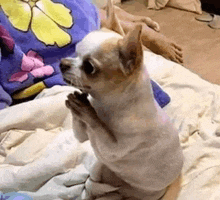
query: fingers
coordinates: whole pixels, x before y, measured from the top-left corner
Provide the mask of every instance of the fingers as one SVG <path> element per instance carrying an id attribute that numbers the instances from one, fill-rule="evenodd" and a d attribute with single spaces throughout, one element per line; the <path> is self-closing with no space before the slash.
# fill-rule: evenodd
<path id="1" fill-rule="evenodd" d="M 73 102 L 79 106 L 81 106 L 85 104 L 87 105 L 91 105 L 90 104 L 87 98 L 88 96 L 88 94 L 86 93 L 81 93 L 76 91 L 72 94 L 70 94 L 67 96 L 68 100 L 68 101 L 72 101 Z"/>
<path id="2" fill-rule="evenodd" d="M 75 102 L 68 99 L 68 100 L 65 101 L 66 107 L 70 109 L 72 112 L 74 114 L 78 116 L 80 116 L 80 112 L 78 110 L 78 106 Z"/>
<path id="3" fill-rule="evenodd" d="M 89 112 L 91 109 L 91 105 L 87 98 L 88 94 L 84 93 L 82 93 L 75 91 L 75 92 L 70 94 L 67 96 L 67 100 L 65 101 L 66 107 L 70 109 L 72 113 L 73 114 L 81 118 L 85 113 L 89 113 Z"/>
<path id="4" fill-rule="evenodd" d="M 158 32 L 160 32 L 160 27 L 158 23 L 152 20 L 148 22 L 144 20 L 142 21 L 145 22 L 146 25 Z"/>
<path id="5" fill-rule="evenodd" d="M 176 58 L 178 61 L 178 63 L 183 63 L 183 58 L 178 56 Z"/>
<path id="6" fill-rule="evenodd" d="M 175 54 L 175 61 L 178 63 L 183 63 L 183 55 L 182 48 L 177 45 L 174 43 L 172 43 L 173 47 L 173 50 Z"/>
<path id="7" fill-rule="evenodd" d="M 80 113 L 79 108 L 83 106 L 83 105 L 82 101 L 78 98 L 76 97 L 80 95 L 77 93 L 72 94 L 72 93 L 68 95 L 67 98 L 68 98 L 65 102 L 67 108 L 69 108 L 72 112 L 74 114 L 78 116 L 80 116 Z"/>
<path id="8" fill-rule="evenodd" d="M 176 53 L 176 55 L 173 55 L 169 56 L 169 59 L 175 62 L 180 64 L 183 63 L 183 59 L 180 55 L 179 57 Z"/>
<path id="9" fill-rule="evenodd" d="M 182 51 L 176 50 L 175 48 L 175 53 L 180 57 L 184 56 L 183 55 Z"/>
<path id="10" fill-rule="evenodd" d="M 142 16 L 137 16 L 136 19 L 133 20 L 134 23 L 140 23 L 140 22 L 144 23 L 144 24 L 158 32 L 160 31 L 160 27 L 158 23 L 152 20 L 151 18 Z"/>
<path id="11" fill-rule="evenodd" d="M 75 98 L 76 98 L 82 102 L 88 105 L 90 104 L 87 98 L 88 97 L 88 93 L 80 93 L 76 91 L 74 93 Z"/>
<path id="12" fill-rule="evenodd" d="M 70 105 L 74 105 L 72 104 L 79 106 L 82 104 L 81 100 L 76 97 L 75 94 L 70 94 L 66 97 L 68 98 L 67 102 L 68 101 Z"/>
<path id="13" fill-rule="evenodd" d="M 155 31 L 160 32 L 160 27 L 158 23 L 156 22 L 155 21 L 153 26 L 154 27 L 152 27 Z"/>
<path id="14" fill-rule="evenodd" d="M 177 50 L 182 51 L 182 48 L 178 45 L 176 43 L 172 42 L 171 45 L 173 45 Z"/>

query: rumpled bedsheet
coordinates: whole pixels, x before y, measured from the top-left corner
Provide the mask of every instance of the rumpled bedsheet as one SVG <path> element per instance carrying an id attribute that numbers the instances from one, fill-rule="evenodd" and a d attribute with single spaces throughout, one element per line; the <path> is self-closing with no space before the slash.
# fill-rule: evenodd
<path id="1" fill-rule="evenodd" d="M 89 178 L 100 175 L 98 169 L 94 171 L 95 156 L 89 142 L 79 143 L 74 136 L 72 128 L 72 118 L 70 112 L 65 106 L 65 100 L 67 95 L 77 89 L 66 86 L 55 86 L 49 89 L 46 89 L 37 96 L 35 100 L 13 106 L 0 111 L 0 191 L 4 193 L 14 191 L 21 193 L 25 193 L 33 197 L 33 199 L 45 200 L 64 199 L 76 200 L 88 199 L 90 194 L 102 194 L 116 190 L 118 189 L 108 185 L 94 182 Z M 178 200 L 193 200 L 197 199 L 202 200 L 212 200 L 220 198 L 220 102 L 220 86 L 209 83 L 180 65 L 167 60 L 162 57 L 149 52 L 145 52 L 145 62 L 152 79 L 158 82 L 171 98 L 171 102 L 167 106 L 163 108 L 169 115 L 173 123 L 179 131 L 180 139 L 184 155 L 184 166 L 182 172 L 182 178 L 180 184 L 181 189 L 178 195 Z M 164 199 L 168 200 L 173 199 L 165 194 Z"/>

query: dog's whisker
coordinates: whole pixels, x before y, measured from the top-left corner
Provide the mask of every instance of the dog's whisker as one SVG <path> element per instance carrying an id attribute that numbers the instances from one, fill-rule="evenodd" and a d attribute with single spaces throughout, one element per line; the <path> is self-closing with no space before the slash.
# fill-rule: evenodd
<path id="1" fill-rule="evenodd" d="M 81 81 L 78 79 L 78 84 L 79 82 L 80 88 L 81 86 L 83 90 L 84 88 L 84 87 Z"/>
<path id="2" fill-rule="evenodd" d="M 71 85 L 73 85 L 73 79 L 72 78 L 70 79 Z"/>
<path id="3" fill-rule="evenodd" d="M 85 89 L 90 89 L 89 85 L 88 87 L 85 87 L 82 83 L 77 77 L 78 76 L 72 77 L 64 76 L 64 80 L 70 85 L 78 88 L 82 90 L 83 91 L 85 91 Z"/>
<path id="4" fill-rule="evenodd" d="M 63 76 L 67 75 L 71 77 L 73 77 L 71 76 L 75 77 L 77 76 L 73 73 L 69 72 L 65 72 L 65 75 Z"/>

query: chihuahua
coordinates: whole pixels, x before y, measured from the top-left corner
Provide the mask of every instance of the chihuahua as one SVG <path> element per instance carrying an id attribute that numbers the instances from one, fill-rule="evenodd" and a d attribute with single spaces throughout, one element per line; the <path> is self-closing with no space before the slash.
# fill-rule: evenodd
<path id="1" fill-rule="evenodd" d="M 177 130 L 173 126 L 165 112 L 160 107 L 154 99 L 149 77 L 143 57 L 143 50 L 141 40 L 141 34 L 142 26 L 138 25 L 132 30 L 125 35 L 114 11 L 114 7 L 109 0 L 107 10 L 108 20 L 107 27 L 90 33 L 80 42 L 76 46 L 77 57 L 73 58 L 68 57 L 61 60 L 61 70 L 66 81 L 82 91 L 69 94 L 65 105 L 71 110 L 73 117 L 73 127 L 77 138 L 82 142 L 89 139 L 99 162 L 108 169 L 110 173 L 115 175 L 108 176 L 105 180 L 101 180 L 115 185 L 120 188 L 118 192 L 102 199 L 130 199 L 153 200 L 161 198 L 164 194 L 168 186 L 180 175 L 183 163 L 183 157 Z M 90 95 L 91 99 L 89 101 L 86 94 Z"/>

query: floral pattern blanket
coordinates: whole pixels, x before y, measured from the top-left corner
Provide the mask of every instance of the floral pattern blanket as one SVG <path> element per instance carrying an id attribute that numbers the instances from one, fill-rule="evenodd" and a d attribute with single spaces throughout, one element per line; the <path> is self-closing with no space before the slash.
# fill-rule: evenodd
<path id="1" fill-rule="evenodd" d="M 4 108 L 12 103 L 12 96 L 15 92 L 20 91 L 42 81 L 43 85 L 38 85 L 38 87 L 49 88 L 55 85 L 65 85 L 59 67 L 60 60 L 61 58 L 74 55 L 76 44 L 88 33 L 99 28 L 100 24 L 97 8 L 88 0 L 4 0 L 0 0 L 0 45 L 1 51 L 0 74 L 0 109 Z M 35 93 L 32 91 L 40 89 L 35 87 L 28 92 Z"/>

